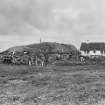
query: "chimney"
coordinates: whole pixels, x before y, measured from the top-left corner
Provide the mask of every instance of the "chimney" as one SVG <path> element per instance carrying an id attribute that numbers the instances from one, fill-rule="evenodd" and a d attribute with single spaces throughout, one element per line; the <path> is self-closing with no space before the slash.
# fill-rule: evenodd
<path id="1" fill-rule="evenodd" d="M 42 39 L 40 37 L 40 43 L 42 43 Z"/>

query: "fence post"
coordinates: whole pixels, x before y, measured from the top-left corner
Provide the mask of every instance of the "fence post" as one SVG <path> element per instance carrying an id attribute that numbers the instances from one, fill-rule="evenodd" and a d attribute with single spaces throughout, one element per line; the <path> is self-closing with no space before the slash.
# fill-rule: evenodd
<path id="1" fill-rule="evenodd" d="M 38 59 L 36 55 L 36 61 L 35 62 L 37 67 L 38 63 Z"/>

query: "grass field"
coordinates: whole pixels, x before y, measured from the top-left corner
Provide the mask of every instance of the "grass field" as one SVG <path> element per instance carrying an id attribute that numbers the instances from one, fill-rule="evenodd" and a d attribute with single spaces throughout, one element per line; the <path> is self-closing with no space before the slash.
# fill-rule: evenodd
<path id="1" fill-rule="evenodd" d="M 35 67 L 21 66 L 1 65 L 0 66 L 0 105 L 105 105 L 105 66 L 99 65 L 79 66 L 50 66 L 42 68 L 43 67 Z"/>

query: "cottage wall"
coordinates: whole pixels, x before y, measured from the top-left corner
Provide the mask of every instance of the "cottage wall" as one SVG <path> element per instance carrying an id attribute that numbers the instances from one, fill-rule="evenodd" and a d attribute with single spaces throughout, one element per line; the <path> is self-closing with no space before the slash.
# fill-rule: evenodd
<path id="1" fill-rule="evenodd" d="M 94 55 L 99 56 L 105 56 L 105 43 L 103 42 L 92 42 L 90 43 L 82 43 L 80 49 L 82 55 L 87 56 L 93 56 L 91 55 L 96 56 Z"/>
<path id="2" fill-rule="evenodd" d="M 90 52 L 85 51 L 81 51 L 81 54 L 84 56 L 97 56 L 95 55 L 101 56 L 105 56 L 105 52 L 102 53 L 101 51 L 94 51 L 96 52 L 92 51 L 88 51 Z"/>

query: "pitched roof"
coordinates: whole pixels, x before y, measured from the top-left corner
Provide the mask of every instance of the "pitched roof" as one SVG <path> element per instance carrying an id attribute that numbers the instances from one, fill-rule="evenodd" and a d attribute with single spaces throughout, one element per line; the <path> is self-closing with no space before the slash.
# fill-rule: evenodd
<path id="1" fill-rule="evenodd" d="M 96 42 L 98 43 L 82 43 L 80 49 L 82 51 L 88 51 L 92 50 L 105 51 L 105 43 L 100 43 Z"/>

